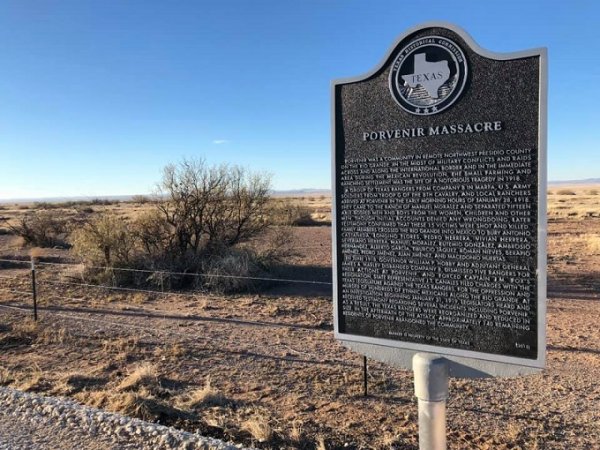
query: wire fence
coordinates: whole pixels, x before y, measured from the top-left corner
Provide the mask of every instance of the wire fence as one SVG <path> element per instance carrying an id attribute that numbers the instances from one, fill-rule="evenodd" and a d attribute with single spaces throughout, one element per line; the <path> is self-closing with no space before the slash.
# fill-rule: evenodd
<path id="1" fill-rule="evenodd" d="M 46 285 L 58 287 L 62 286 L 85 289 L 95 289 L 129 293 L 136 293 L 148 295 L 172 295 L 189 298 L 196 300 L 202 300 L 222 298 L 211 293 L 207 289 L 190 291 L 174 290 L 165 290 L 161 279 L 161 290 L 155 289 L 98 284 L 42 278 L 36 272 L 45 267 L 79 268 L 82 272 L 86 269 L 104 270 L 110 273 L 119 271 L 141 273 L 159 274 L 163 276 L 169 275 L 182 277 L 187 276 L 207 278 L 217 278 L 234 279 L 292 284 L 300 284 L 324 286 L 331 286 L 332 282 L 314 280 L 268 277 L 256 277 L 212 274 L 131 268 L 126 268 L 102 266 L 90 266 L 79 263 L 39 261 L 32 260 L 0 258 L 0 263 L 5 263 L 24 266 L 24 270 L 28 268 L 31 275 L 31 291 L 26 291 L 11 289 L 11 293 L 31 295 L 34 320 L 38 319 L 38 287 Z M 61 299 L 71 301 L 81 301 L 85 299 L 61 295 L 54 292 L 45 291 L 44 294 L 54 299 Z M 23 277 L 0 275 L 1 280 L 23 280 Z M 57 275 L 55 272 L 51 272 L 51 276 Z"/>
<path id="2" fill-rule="evenodd" d="M 44 311 L 54 316 L 76 321 L 90 322 L 100 324 L 114 326 L 146 332 L 150 334 L 171 335 L 196 345 L 200 341 L 206 344 L 210 344 L 211 340 L 210 336 L 186 332 L 182 333 L 172 329 L 167 328 L 143 326 L 125 322 L 114 321 L 103 319 L 96 319 L 89 317 L 85 317 L 79 314 L 70 314 L 49 309 Z M 282 347 L 296 354 L 312 358 L 312 360 L 299 360 L 289 359 L 290 362 L 304 362 L 318 364 L 329 364 L 334 363 L 345 366 L 358 367 L 358 365 L 348 361 L 334 358 L 323 359 L 314 353 L 296 349 L 287 344 L 278 343 L 274 343 L 269 347 Z M 29 312 L 28 308 L 23 305 L 6 305 L 0 304 L 0 308 L 2 308 L 25 314 Z M 259 354 L 263 356 L 273 356 L 263 352 L 265 347 L 254 347 L 255 354 Z M 214 345 L 208 345 L 203 349 L 223 352 L 225 350 Z"/>
<path id="3" fill-rule="evenodd" d="M 157 269 L 150 269 L 128 268 L 103 266 L 89 265 L 84 265 L 80 263 L 67 263 L 45 262 L 36 262 L 36 266 L 55 266 L 78 267 L 82 269 L 86 268 L 99 270 L 114 271 L 155 274 L 177 276 L 209 278 L 234 279 L 273 282 L 309 284 L 331 286 L 332 282 L 313 280 L 308 280 L 284 278 L 266 277 L 241 276 L 235 275 L 209 274 L 190 272 L 184 272 L 168 271 Z M 31 265 L 30 261 L 6 259 L 0 259 L 0 262 L 17 263 Z"/>
<path id="4" fill-rule="evenodd" d="M 33 309 L 34 320 L 38 321 L 38 308 L 46 313 L 69 320 L 89 322 L 120 327 L 132 330 L 171 335 L 188 341 L 192 340 L 196 346 L 199 341 L 206 342 L 208 337 L 189 333 L 182 333 L 162 327 L 150 327 L 124 322 L 112 321 L 105 318 L 99 319 L 84 316 L 80 314 L 70 314 L 59 311 L 50 306 L 38 307 L 37 297 L 38 293 L 36 287 L 45 285 L 57 287 L 64 286 L 86 289 L 101 289 L 129 293 L 140 293 L 148 295 L 174 295 L 197 299 L 217 298 L 206 291 L 187 292 L 183 291 L 169 291 L 126 287 L 48 279 L 36 277 L 36 270 L 47 267 L 77 267 L 81 269 L 90 268 L 100 270 L 133 272 L 159 274 L 163 275 L 225 278 L 282 283 L 290 283 L 314 285 L 331 286 L 331 282 L 301 279 L 266 277 L 254 277 L 206 274 L 144 269 L 97 266 L 86 266 L 82 264 L 72 263 L 39 261 L 34 264 L 31 260 L 9 259 L 0 259 L 1 262 L 23 266 L 31 272 L 32 289 L 28 291 L 19 290 L 11 287 L 0 287 L 0 291 L 32 297 L 32 306 L 0 304 L 0 308 L 27 314 Z M 288 345 L 279 342 L 267 346 L 271 348 L 283 347 L 294 355 L 303 355 L 304 359 L 283 357 L 283 360 L 288 360 L 296 363 L 300 362 L 314 364 L 336 364 L 349 367 L 360 367 L 361 363 L 354 363 L 345 359 L 329 358 L 325 360 L 315 353 L 295 349 Z M 43 294 L 49 298 L 66 300 L 72 302 L 79 302 L 85 299 L 48 291 L 44 289 Z M 290 327 L 295 328 L 299 325 L 291 324 L 256 322 L 256 326 Z M 156 313 L 140 308 L 138 312 L 148 318 L 160 318 Z M 266 347 L 252 348 L 252 353 L 257 356 L 268 357 L 274 357 L 263 353 Z M 10 276 L 0 275 L 1 279 L 23 281 L 24 277 L 16 275 Z M 230 320 L 231 323 L 252 326 L 253 322 Z M 101 315 L 111 311 L 101 310 L 94 311 L 86 309 L 87 313 L 97 312 Z M 209 346 L 212 351 L 226 351 L 214 346 Z M 331 330 L 314 328 L 315 332 L 328 332 Z M 367 375 L 365 358 L 363 365 L 366 380 Z M 183 316 L 179 318 L 185 320 L 190 318 Z M 365 381 L 365 396 L 367 394 Z M 56 275 L 56 271 L 49 274 Z M 212 318 L 207 318 L 211 320 L 219 320 Z"/>
<path id="5" fill-rule="evenodd" d="M 84 313 L 110 314 L 111 310 L 103 310 L 85 309 L 76 314 L 61 312 L 58 307 L 49 306 L 39 307 L 34 300 L 33 309 L 37 321 L 38 309 L 42 310 L 44 313 L 70 320 L 88 322 L 120 327 L 130 330 L 136 330 L 154 334 L 170 335 L 193 343 L 197 347 L 198 342 L 210 343 L 210 336 L 204 335 L 192 334 L 188 332 L 182 333 L 175 330 L 163 327 L 137 325 L 130 322 L 120 322 L 104 318 L 98 319 L 83 316 Z M 205 293 L 167 292 L 152 290 L 89 284 L 37 279 L 34 285 L 73 286 L 84 288 L 94 288 L 128 292 L 138 292 L 148 294 L 173 294 L 186 297 L 203 298 L 207 297 Z M 293 348 L 289 345 L 279 342 L 270 344 L 270 348 L 282 347 L 294 354 L 301 355 L 310 359 L 282 358 L 291 362 L 317 364 L 337 364 L 349 367 L 360 367 L 360 365 L 347 360 L 332 358 L 323 359 L 317 354 Z M 274 327 L 299 327 L 293 324 L 227 320 L 232 324 L 247 326 Z M 24 314 L 31 314 L 32 307 L 24 304 L 0 304 L 0 308 Z M 34 289 L 26 291 L 0 286 L 0 292 L 30 296 L 34 295 Z M 160 319 L 165 318 L 156 312 L 140 308 L 136 310 L 136 314 L 141 314 L 148 318 Z M 49 297 L 73 301 L 81 301 L 86 299 L 69 296 L 56 295 L 50 292 L 45 292 Z M 251 352 L 257 356 L 274 357 L 264 353 L 265 347 L 254 347 Z M 3 279 L 15 280 L 22 280 L 23 276 L 2 276 Z M 224 352 L 225 350 L 213 345 L 204 348 L 210 350 Z M 31 263 L 28 261 L 10 260 L 0 259 L 0 261 L 11 262 Z M 192 320 L 197 318 L 186 316 L 179 316 L 180 320 Z M 314 332 L 328 332 L 331 330 L 314 328 Z M 218 318 L 203 318 L 198 319 L 219 320 Z M 57 263 L 64 266 L 72 264 Z"/>
<path id="6" fill-rule="evenodd" d="M 63 262 L 54 262 L 1 258 L 0 262 L 18 266 L 22 265 L 24 269 L 28 269 L 31 279 L 31 290 L 27 291 L 18 289 L 2 287 L 2 291 L 24 295 L 31 296 L 32 302 L 32 309 L 34 320 L 38 319 L 38 290 L 39 286 L 68 287 L 87 290 L 92 289 L 105 290 L 117 292 L 142 294 L 147 295 L 172 295 L 199 300 L 223 298 L 213 294 L 206 290 L 183 291 L 179 290 L 165 290 L 161 281 L 161 290 L 135 287 L 130 287 L 52 279 L 39 275 L 49 275 L 53 277 L 61 274 L 54 271 L 45 273 L 45 268 L 57 267 L 64 268 L 76 267 L 83 272 L 86 268 L 116 272 L 120 271 L 158 274 L 165 275 L 204 277 L 208 278 L 212 277 L 281 283 L 331 286 L 332 282 L 314 280 L 268 277 L 253 277 L 226 275 L 210 275 L 206 274 L 144 269 L 100 266 L 86 266 L 82 264 Z M 54 292 L 44 289 L 43 293 L 46 298 L 80 302 L 86 298 L 76 298 L 71 295 L 64 295 L 60 292 Z M 0 275 L 0 279 L 25 281 L 25 277 L 14 275 Z"/>

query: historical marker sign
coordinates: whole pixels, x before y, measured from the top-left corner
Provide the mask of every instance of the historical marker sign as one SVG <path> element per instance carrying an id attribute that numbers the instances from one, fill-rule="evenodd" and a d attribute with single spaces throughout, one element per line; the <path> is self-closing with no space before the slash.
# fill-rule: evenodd
<path id="1" fill-rule="evenodd" d="M 336 337 L 365 354 L 410 367 L 410 356 L 418 350 L 442 354 L 454 362 L 454 373 L 461 374 L 460 367 L 472 369 L 479 375 L 516 374 L 543 368 L 545 358 L 546 190 L 546 55 L 544 49 L 498 55 L 479 48 L 465 32 L 451 25 L 434 23 L 413 29 L 400 38 L 377 69 L 363 77 L 339 80 L 333 82 L 334 302 Z"/>

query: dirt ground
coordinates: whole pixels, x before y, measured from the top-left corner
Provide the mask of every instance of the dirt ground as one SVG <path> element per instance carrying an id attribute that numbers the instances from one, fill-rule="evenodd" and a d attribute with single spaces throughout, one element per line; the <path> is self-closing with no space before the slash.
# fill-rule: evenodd
<path id="1" fill-rule="evenodd" d="M 14 309 L 30 305 L 32 295 L 15 293 L 5 289 L 29 292 L 31 282 L 28 270 L 17 265 L 0 264 L 0 312 L 0 384 L 55 395 L 71 396 L 84 403 L 176 425 L 181 428 L 262 448 L 378 448 L 417 449 L 417 411 L 410 372 L 369 361 L 369 396 L 362 396 L 362 357 L 337 344 L 332 333 L 331 288 L 329 284 L 272 282 L 258 294 L 224 297 L 209 295 L 125 292 L 90 286 L 74 286 L 77 268 L 49 265 L 38 266 L 40 320 L 37 325 L 28 320 L 30 309 Z M 547 368 L 538 375 L 508 379 L 452 380 L 448 408 L 448 437 L 450 449 L 594 449 L 600 447 L 600 274 L 600 195 L 589 189 L 568 193 L 552 188 L 549 203 Z M 326 283 L 331 281 L 330 226 L 294 228 L 294 242 L 298 253 L 277 276 Z M 11 235 L 0 236 L 0 258 L 24 257 L 27 251 L 19 249 Z M 57 263 L 69 259 L 64 250 L 50 250 L 44 260 Z M 320 213 L 327 217 L 325 205 Z"/>

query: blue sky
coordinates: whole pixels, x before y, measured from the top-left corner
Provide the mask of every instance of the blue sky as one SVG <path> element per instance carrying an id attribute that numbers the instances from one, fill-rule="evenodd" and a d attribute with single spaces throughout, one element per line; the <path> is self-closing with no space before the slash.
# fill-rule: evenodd
<path id="1" fill-rule="evenodd" d="M 600 177 L 600 37 L 600 2 L 580 0 L 562 1 L 332 1 L 258 1 L 8 0 L 0 2 L 0 198 L 130 194 L 150 192 L 160 177 L 161 167 L 184 157 L 205 157 L 209 163 L 229 162 L 272 173 L 275 189 L 328 188 L 330 184 L 330 80 L 362 74 L 377 65 L 397 36 L 410 27 L 429 20 L 445 20 L 463 27 L 482 47 L 499 52 L 546 46 L 549 52 L 549 179 L 554 180 Z"/>

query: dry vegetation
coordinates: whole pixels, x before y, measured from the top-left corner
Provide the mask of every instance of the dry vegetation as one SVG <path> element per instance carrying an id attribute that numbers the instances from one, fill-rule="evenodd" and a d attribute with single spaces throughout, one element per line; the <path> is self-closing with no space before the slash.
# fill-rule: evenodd
<path id="1" fill-rule="evenodd" d="M 48 266 L 39 268 L 41 322 L 36 324 L 15 311 L 0 309 L 0 385 L 76 398 L 83 403 L 263 448 L 341 449 L 376 448 L 417 449 L 417 420 L 411 373 L 370 361 L 369 398 L 362 397 L 362 358 L 340 346 L 332 337 L 330 291 L 324 286 L 266 285 L 257 293 L 232 296 L 210 295 L 141 294 L 43 282 L 81 280 L 81 271 L 76 268 Z M 448 413 L 448 436 L 450 449 L 593 449 L 600 444 L 599 388 L 596 379 L 600 369 L 600 275 L 600 190 L 593 187 L 552 187 L 548 196 L 549 244 L 548 364 L 543 374 L 515 379 L 479 380 L 452 380 Z M 325 226 L 294 227 L 290 241 L 298 251 L 286 258 L 279 276 L 330 281 L 330 228 Z M 331 220 L 329 197 L 313 197 L 270 200 L 275 203 L 291 204 L 321 223 Z M 11 264 L 0 266 L 0 275 L 17 277 L 13 280 L 0 279 L 0 287 L 28 290 L 28 271 Z M 28 257 L 29 249 L 21 249 L 15 235 L 0 235 L 0 258 Z M 153 205 L 146 203 L 92 206 L 96 210 L 116 208 L 119 215 L 133 219 Z M 45 249 L 42 261 L 72 261 L 67 249 Z M 30 297 L 0 291 L 0 306 L 28 303 Z M 23 210 L 14 207 L 0 211 L 5 217 L 21 214 Z"/>

